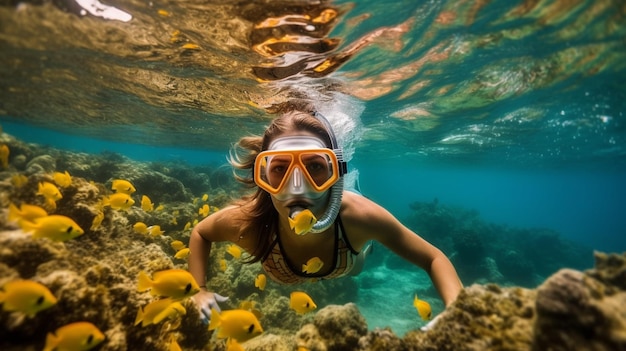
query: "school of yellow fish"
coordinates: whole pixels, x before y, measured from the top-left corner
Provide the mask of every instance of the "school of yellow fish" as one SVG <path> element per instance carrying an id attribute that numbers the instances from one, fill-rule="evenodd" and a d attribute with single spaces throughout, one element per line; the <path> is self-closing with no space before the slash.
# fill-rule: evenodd
<path id="1" fill-rule="evenodd" d="M 53 213 L 57 208 L 57 202 L 63 198 L 62 189 L 72 186 L 72 178 L 68 171 L 51 173 L 50 181 L 40 181 L 35 195 L 41 197 L 44 206 L 24 203 L 18 205 L 11 203 L 8 210 L 8 220 L 36 239 L 46 239 L 59 242 L 69 241 L 86 233 L 72 218 Z M 141 270 L 137 277 L 137 292 L 148 292 L 155 300 L 138 309 L 134 324 L 144 326 L 161 323 L 166 320 L 176 320 L 187 313 L 181 301 L 199 292 L 200 288 L 189 272 L 182 269 L 170 269 L 149 274 Z M 208 330 L 216 330 L 218 338 L 226 339 L 226 349 L 232 351 L 244 349 L 239 343 L 259 335 L 263 332 L 259 319 L 262 315 L 253 301 L 243 301 L 237 309 L 219 312 L 213 308 Z M 0 302 L 4 311 L 21 313 L 33 318 L 38 312 L 53 307 L 58 299 L 41 283 L 30 280 L 12 280 L 0 287 Z M 105 341 L 105 336 L 92 322 L 78 321 L 61 327 L 47 335 L 44 350 L 88 350 Z M 109 207 L 114 210 L 126 211 L 136 203 L 131 195 L 137 191 L 130 181 L 116 178 L 111 184 L 112 193 L 104 196 L 96 207 L 96 214 L 89 229 L 92 233 L 100 227 L 105 217 L 104 208 Z M 303 291 L 295 291 L 290 294 L 289 307 L 298 314 L 304 314 L 315 310 L 317 306 L 311 297 Z M 308 232 L 317 220 L 309 210 L 304 210 L 290 220 L 291 227 L 298 235 Z M 189 230 L 205 217 L 220 209 L 206 203 L 210 197 L 206 194 L 192 201 L 195 206 L 200 199 L 203 203 L 198 209 L 198 219 L 186 223 L 183 230 Z M 133 231 L 138 234 L 155 237 L 165 234 L 158 224 L 149 225 L 137 221 L 133 226 Z M 173 259 L 186 260 L 190 253 L 189 248 L 181 240 L 173 240 L 170 245 L 175 252 Z M 429 304 L 415 295 L 413 305 L 423 320 L 431 319 L 431 309 Z M 314 257 L 302 265 L 302 272 L 310 274 L 318 272 L 324 264 L 318 257 Z M 163 205 L 156 206 L 147 195 L 142 195 L 140 203 L 143 211 L 148 212 L 165 210 Z M 8 169 L 10 151 L 7 145 L 0 145 L 0 168 Z M 237 245 L 231 244 L 226 247 L 226 252 L 234 259 L 240 259 L 243 251 Z M 15 174 L 10 181 L 17 188 L 28 184 L 28 177 L 22 174 Z M 261 291 L 266 289 L 267 279 L 264 274 L 258 274 L 253 285 Z M 181 350 L 173 337 L 169 344 L 170 350 Z M 221 259 L 219 263 L 221 272 L 227 271 L 227 260 Z M 170 223 L 177 224 L 178 211 L 173 211 Z"/>
<path id="2" fill-rule="evenodd" d="M 22 313 L 31 318 L 41 311 L 52 307 L 58 303 L 57 299 L 50 291 L 47 287 L 40 283 L 32 280 L 13 280 L 4 284 L 0 290 L 0 304 L 2 304 L 4 311 Z M 88 350 L 96 346 L 105 340 L 105 336 L 96 326 L 89 322 L 85 321 L 79 321 L 60 327 L 55 331 L 47 334 L 45 341 L 44 351 L 63 350 Z"/>

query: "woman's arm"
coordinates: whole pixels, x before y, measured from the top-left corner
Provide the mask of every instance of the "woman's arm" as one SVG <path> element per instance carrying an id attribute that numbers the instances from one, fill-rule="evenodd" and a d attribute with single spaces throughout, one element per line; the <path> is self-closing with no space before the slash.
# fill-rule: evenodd
<path id="1" fill-rule="evenodd" d="M 239 238 L 239 228 L 234 223 L 235 218 L 238 218 L 238 212 L 240 212 L 240 207 L 230 206 L 219 211 L 205 218 L 196 225 L 192 230 L 189 242 L 190 254 L 188 261 L 188 269 L 200 287 L 206 286 L 206 267 L 213 242 L 231 241 L 235 238 Z"/>
<path id="2" fill-rule="evenodd" d="M 190 254 L 188 261 L 188 270 L 201 288 L 206 288 L 206 266 L 211 250 L 212 242 L 202 237 L 198 230 L 201 222 L 196 226 L 194 227 L 191 233 L 189 241 Z"/>
<path id="3" fill-rule="evenodd" d="M 409 229 L 384 208 L 368 199 L 356 194 L 351 194 L 346 197 L 348 204 L 342 212 L 342 217 L 350 242 L 356 247 L 361 247 L 369 240 L 377 240 L 399 256 L 420 267 L 427 272 L 446 306 L 453 302 L 462 288 L 462 284 L 453 265 L 443 252 Z"/>
<path id="4" fill-rule="evenodd" d="M 217 212 L 205 218 L 193 228 L 189 241 L 190 255 L 188 261 L 188 269 L 202 290 L 192 297 L 204 322 L 207 324 L 211 317 L 211 307 L 220 312 L 218 302 L 226 301 L 228 298 L 213 292 L 211 288 L 206 286 L 206 268 L 212 245 L 213 242 L 228 241 L 232 241 L 232 237 L 239 237 L 239 232 L 233 218 L 237 218 L 237 211 L 239 211 L 239 207 L 228 207 Z"/>

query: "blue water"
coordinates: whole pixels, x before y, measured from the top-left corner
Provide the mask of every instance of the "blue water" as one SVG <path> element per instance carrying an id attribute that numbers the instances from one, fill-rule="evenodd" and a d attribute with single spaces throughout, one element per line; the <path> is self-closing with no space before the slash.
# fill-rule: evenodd
<path id="1" fill-rule="evenodd" d="M 136 161 L 148 162 L 181 161 L 189 165 L 196 165 L 222 163 L 226 161 L 227 153 L 213 150 L 205 150 L 169 147 L 131 143 L 116 142 L 108 140 L 85 137 L 80 135 L 66 133 L 25 124 L 17 123 L 10 121 L 3 121 L 0 116 L 1 125 L 4 131 L 24 141 L 69 151 L 93 154 L 100 154 L 106 152 L 118 153 Z"/>
<path id="2" fill-rule="evenodd" d="M 409 213 L 408 205 L 415 201 L 429 202 L 436 198 L 443 204 L 457 205 L 466 208 L 478 210 L 482 218 L 490 222 L 521 228 L 547 228 L 556 230 L 565 237 L 598 250 L 610 252 L 626 252 L 626 217 L 624 213 L 624 202 L 626 198 L 626 171 L 619 170 L 587 169 L 542 170 L 510 169 L 483 167 L 460 167 L 422 164 L 418 167 L 409 167 L 382 168 L 364 162 L 358 166 L 360 170 L 361 188 L 366 195 L 378 202 L 400 217 Z"/>
<path id="3" fill-rule="evenodd" d="M 477 210 L 485 221 L 520 228 L 545 228 L 555 230 L 565 237 L 599 251 L 614 252 L 626 252 L 626 218 L 623 214 L 626 203 L 626 170 L 609 163 L 602 167 L 574 166 L 552 169 L 490 166 L 450 165 L 436 163 L 404 164 L 401 159 L 391 163 L 383 161 L 367 162 L 368 150 L 359 150 L 349 167 L 359 170 L 360 189 L 363 194 L 382 205 L 400 219 L 410 214 L 409 205 L 414 202 L 430 202 L 437 198 L 442 204 Z M 226 162 L 227 151 L 201 150 L 115 142 L 83 137 L 10 122 L 2 122 L 4 131 L 25 141 L 54 147 L 70 151 L 97 154 L 104 152 L 116 152 L 137 161 L 149 162 L 170 161 L 179 161 L 189 165 L 222 164 Z"/>

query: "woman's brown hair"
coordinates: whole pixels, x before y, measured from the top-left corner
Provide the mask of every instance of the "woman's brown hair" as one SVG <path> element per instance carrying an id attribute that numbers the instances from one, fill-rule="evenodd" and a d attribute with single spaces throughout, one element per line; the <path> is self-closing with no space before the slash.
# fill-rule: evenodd
<path id="1" fill-rule="evenodd" d="M 256 157 L 261 151 L 265 151 L 273 140 L 286 132 L 299 131 L 308 131 L 321 138 L 327 147 L 331 148 L 330 136 L 323 123 L 310 113 L 299 111 L 289 111 L 274 119 L 264 132 L 263 136 L 250 136 L 241 138 L 232 149 L 229 161 L 235 169 L 235 178 L 242 183 L 251 188 L 256 186 L 253 173 Z M 248 235 L 255 233 L 258 241 L 255 249 L 247 263 L 254 263 L 264 260 L 272 248 L 272 238 L 278 227 L 278 214 L 273 205 L 270 194 L 258 187 L 252 195 L 243 197 L 238 201 L 239 205 L 251 203 L 250 211 L 246 212 L 242 232 Z"/>

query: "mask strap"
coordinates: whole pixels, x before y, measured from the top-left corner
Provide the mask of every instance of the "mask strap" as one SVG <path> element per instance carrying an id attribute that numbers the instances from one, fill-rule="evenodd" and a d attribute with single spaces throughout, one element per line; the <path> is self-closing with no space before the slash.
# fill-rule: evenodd
<path id="1" fill-rule="evenodd" d="M 338 163 L 338 171 L 340 177 L 347 174 L 347 162 L 344 161 L 343 156 L 343 150 L 339 148 L 336 138 L 331 125 L 327 118 L 320 113 L 315 111 L 313 115 L 323 124 L 329 136 L 331 143 L 331 148 L 337 157 Z"/>

